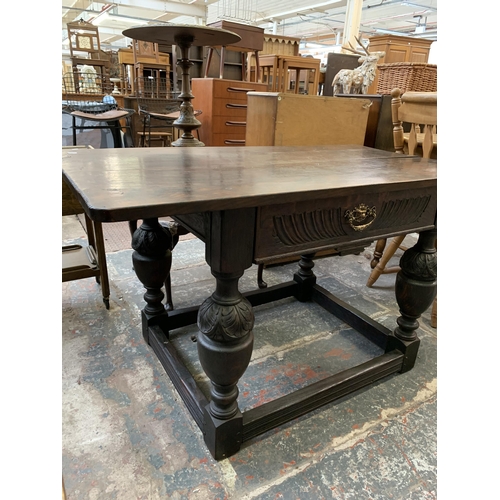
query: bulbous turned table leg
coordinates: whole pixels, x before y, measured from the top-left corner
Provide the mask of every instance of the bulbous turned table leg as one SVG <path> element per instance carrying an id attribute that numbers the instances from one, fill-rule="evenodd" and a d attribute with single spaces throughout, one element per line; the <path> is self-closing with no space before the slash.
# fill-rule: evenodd
<path id="1" fill-rule="evenodd" d="M 437 257 L 435 245 L 436 237 L 436 229 L 421 232 L 415 246 L 405 251 L 400 261 L 401 271 L 398 272 L 395 285 L 396 297 L 400 310 L 401 315 L 397 320 L 398 325 L 394 332 L 394 337 L 389 341 L 388 349 L 399 344 L 398 348 L 405 353 L 405 358 L 401 372 L 409 371 L 414 365 L 420 341 L 417 335 L 417 330 L 419 326 L 418 318 L 430 307 L 436 297 L 437 285 Z"/>
<path id="2" fill-rule="evenodd" d="M 211 381 L 211 400 L 205 409 L 205 420 L 204 435 L 205 441 L 214 457 L 219 460 L 229 456 L 239 450 L 242 440 L 243 419 L 237 403 L 238 391 L 237 383 L 249 364 L 253 347 L 253 335 L 254 315 L 251 304 L 238 290 L 238 281 L 242 274 L 230 275 L 212 271 L 217 283 L 215 292 L 201 304 L 198 314 L 198 322 L 199 332 L 197 344 L 199 359 L 204 370 Z"/>
<path id="3" fill-rule="evenodd" d="M 170 271 L 172 259 L 171 249 L 172 245 L 172 234 L 160 224 L 157 218 L 144 219 L 142 224 L 134 233 L 132 239 L 132 247 L 134 251 L 132 255 L 133 267 L 138 278 L 146 289 L 144 296 L 146 304 L 142 312 L 143 335 L 147 343 L 149 343 L 148 326 L 154 322 L 158 323 L 162 316 L 166 316 L 166 311 L 162 301 L 164 297 L 162 287 Z"/>

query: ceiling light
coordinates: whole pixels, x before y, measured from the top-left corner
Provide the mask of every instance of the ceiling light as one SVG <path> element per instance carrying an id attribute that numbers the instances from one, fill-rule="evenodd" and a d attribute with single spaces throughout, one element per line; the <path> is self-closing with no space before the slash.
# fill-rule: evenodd
<path id="1" fill-rule="evenodd" d="M 101 26 L 105 24 L 111 27 L 112 23 L 129 24 L 132 26 L 143 25 L 147 24 L 149 22 L 146 20 L 127 16 L 123 16 L 107 13 L 109 12 L 105 12 L 92 20 L 92 24 Z"/>

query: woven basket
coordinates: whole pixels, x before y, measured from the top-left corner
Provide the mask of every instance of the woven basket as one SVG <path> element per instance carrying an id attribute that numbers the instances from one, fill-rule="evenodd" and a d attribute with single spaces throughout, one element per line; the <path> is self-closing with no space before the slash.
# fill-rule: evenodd
<path id="1" fill-rule="evenodd" d="M 384 63 L 378 65 L 378 71 L 377 94 L 390 94 L 394 88 L 399 88 L 403 94 L 405 91 L 426 92 L 437 92 L 437 65 L 424 63 L 398 62 L 396 63 Z"/>

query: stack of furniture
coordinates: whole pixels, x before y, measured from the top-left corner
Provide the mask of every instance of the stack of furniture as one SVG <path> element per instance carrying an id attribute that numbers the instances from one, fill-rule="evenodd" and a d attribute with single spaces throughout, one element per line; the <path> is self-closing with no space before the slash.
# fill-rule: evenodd
<path id="1" fill-rule="evenodd" d="M 247 92 L 267 91 L 267 84 L 215 78 L 193 78 L 191 84 L 194 97 L 192 103 L 195 109 L 200 109 L 202 113 L 198 118 L 202 125 L 199 130 L 200 140 L 207 146 L 245 146 L 247 107 Z"/>

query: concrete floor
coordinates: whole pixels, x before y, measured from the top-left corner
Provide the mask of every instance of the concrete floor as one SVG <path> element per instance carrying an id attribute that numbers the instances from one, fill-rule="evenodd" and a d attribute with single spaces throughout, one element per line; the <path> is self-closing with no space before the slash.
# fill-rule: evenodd
<path id="1" fill-rule="evenodd" d="M 105 309 L 97 282 L 92 278 L 62 284 L 62 471 L 68 500 L 102 500 L 171 499 L 175 500 L 254 499 L 424 500 L 437 498 L 437 330 L 430 327 L 430 310 L 420 319 L 421 346 L 415 368 L 406 374 L 397 374 L 252 440 L 231 458 L 216 463 L 206 449 L 201 434 L 153 353 L 141 338 L 140 319 L 144 291 L 132 269 L 130 248 L 114 244 L 109 238 L 106 242 L 111 291 L 111 310 Z M 239 383 L 242 410 L 325 376 L 328 371 L 351 366 L 376 355 L 376 349 L 349 328 L 313 304 L 301 304 L 289 299 L 256 308 L 255 345 L 251 364 Z M 395 275 L 383 275 L 372 289 L 365 287 L 373 245 L 362 254 L 318 259 L 314 269 L 320 284 L 393 330 L 398 315 L 393 286 Z M 174 251 L 172 277 L 174 302 L 177 307 L 198 304 L 213 291 L 214 280 L 204 260 L 204 246 L 197 238 L 181 240 Z M 204 391 L 207 381 L 196 360 L 196 346 L 189 339 L 196 331 L 195 327 L 179 331 L 177 342 L 185 348 L 185 356 Z M 265 269 L 264 278 L 271 285 L 290 279 L 296 263 Z M 67 244 L 85 236 L 77 217 L 63 217 L 63 238 Z M 240 279 L 242 292 L 256 288 L 256 265 Z"/>

